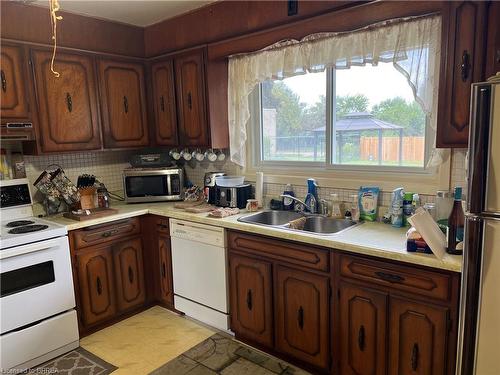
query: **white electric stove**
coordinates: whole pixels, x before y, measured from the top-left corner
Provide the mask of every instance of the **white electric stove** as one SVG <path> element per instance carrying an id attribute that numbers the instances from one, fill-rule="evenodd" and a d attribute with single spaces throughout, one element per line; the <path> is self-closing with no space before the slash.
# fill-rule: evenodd
<path id="1" fill-rule="evenodd" d="M 1 204 L 0 210 L 0 368 L 2 373 L 6 371 L 22 371 L 54 358 L 79 346 L 79 339 L 68 237 L 66 228 L 39 218 L 33 217 L 31 196 L 27 179 L 0 181 Z"/>

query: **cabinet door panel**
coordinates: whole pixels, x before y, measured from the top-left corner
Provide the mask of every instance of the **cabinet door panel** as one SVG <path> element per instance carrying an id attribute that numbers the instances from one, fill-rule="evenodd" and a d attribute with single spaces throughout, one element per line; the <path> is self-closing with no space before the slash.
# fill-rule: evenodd
<path id="1" fill-rule="evenodd" d="M 446 350 L 447 344 L 447 327 L 448 309 L 427 304 L 413 302 L 398 298 L 392 296 L 390 306 L 390 316 L 389 363 L 389 374 L 393 375 L 416 374 L 426 375 L 433 374 L 445 374 L 447 359 Z"/>
<path id="2" fill-rule="evenodd" d="M 176 84 L 176 88 L 178 111 L 178 117 L 180 144 L 187 146 L 208 146 L 209 142 L 207 117 L 205 107 L 205 87 L 204 76 L 203 55 L 201 51 L 195 51 L 195 52 L 179 56 L 175 60 Z"/>
<path id="3" fill-rule="evenodd" d="M 160 299 L 167 304 L 173 306 L 172 264 L 171 256 L 170 237 L 163 235 L 159 235 L 158 240 L 159 259 L 160 275 Z"/>
<path id="4" fill-rule="evenodd" d="M 104 142 L 105 148 L 117 148 L 145 146 L 149 144 L 149 138 L 147 129 L 146 100 L 144 82 L 144 70 L 142 64 L 136 63 L 130 63 L 102 60 L 99 63 Z"/>
<path id="5" fill-rule="evenodd" d="M 145 289 L 142 250 L 141 238 L 124 241 L 114 247 L 114 252 L 115 276 L 117 287 L 117 301 L 119 310 L 122 311 L 143 304 L 145 300 Z"/>
<path id="6" fill-rule="evenodd" d="M 50 69 L 52 54 L 48 51 L 33 51 L 33 58 L 36 87 L 39 105 L 40 127 L 39 135 L 42 152 L 74 151 L 99 149 L 101 145 L 98 117 L 97 100 L 93 60 L 88 56 L 72 54 L 58 54 L 55 64 L 55 69 L 61 74 L 57 78 Z"/>
<path id="7" fill-rule="evenodd" d="M 340 322 L 341 350 L 340 357 L 342 374 L 371 375 L 381 375 L 386 373 L 386 324 L 387 294 L 342 283 L 340 287 Z"/>
<path id="8" fill-rule="evenodd" d="M 106 320 L 114 316 L 116 312 L 113 282 L 113 261 L 110 247 L 100 247 L 102 248 L 90 249 L 81 254 L 77 253 L 76 257 L 77 261 L 81 303 L 80 310 L 82 314 L 81 318 L 84 325 L 87 326 Z"/>
<path id="9" fill-rule="evenodd" d="M 156 144 L 161 145 L 174 146 L 178 144 L 177 131 L 177 119 L 175 95 L 175 90 L 173 64 L 171 60 L 167 60 L 153 65 L 152 69 L 153 81 L 153 91 L 155 115 L 156 117 L 155 130 Z"/>
<path id="10" fill-rule="evenodd" d="M 242 336 L 260 344 L 270 347 L 273 345 L 272 290 L 271 273 L 271 265 L 266 262 L 259 261 L 249 258 L 231 255 L 230 258 L 230 287 L 231 309 L 231 328 L 238 336 Z"/>
<path id="11" fill-rule="evenodd" d="M 443 47 L 443 58 L 447 59 L 441 72 L 438 111 L 437 147 L 467 147 L 468 141 L 468 132 L 470 101 L 470 89 L 471 83 L 481 81 L 484 77 L 484 63 L 486 12 L 487 3 L 471 1 L 448 2 L 448 10 L 443 18 L 447 30 L 448 39 L 442 42 L 443 46 L 448 45 L 448 50 L 445 56 Z"/>
<path id="12" fill-rule="evenodd" d="M 2 119 L 9 118 L 28 118 L 28 105 L 25 87 L 25 80 L 23 72 L 25 68 L 25 63 L 22 48 L 8 45 L 2 45 L 0 65 L 1 81 L 0 91 L 1 115 Z"/>
<path id="13" fill-rule="evenodd" d="M 279 266 L 277 270 L 276 289 L 277 298 L 276 309 L 276 318 L 277 326 L 276 343 L 277 349 L 318 367 L 327 369 L 329 361 L 329 346 L 328 342 L 329 336 L 328 308 L 329 294 L 329 278 L 310 273 L 291 269 Z"/>

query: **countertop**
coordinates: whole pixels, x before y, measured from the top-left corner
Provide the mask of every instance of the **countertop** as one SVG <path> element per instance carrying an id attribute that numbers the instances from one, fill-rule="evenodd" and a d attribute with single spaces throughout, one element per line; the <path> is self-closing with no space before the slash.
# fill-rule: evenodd
<path id="1" fill-rule="evenodd" d="M 329 235 L 322 235 L 305 233 L 279 228 L 250 224 L 237 221 L 238 218 L 248 214 L 244 209 L 241 214 L 221 219 L 208 217 L 206 213 L 199 214 L 191 213 L 175 208 L 173 203 L 162 203 L 120 204 L 113 202 L 112 208 L 119 210 L 116 214 L 104 217 L 83 221 L 76 221 L 65 218 L 61 215 L 45 218 L 46 219 L 66 226 L 68 231 L 118 220 L 147 214 L 151 214 L 216 226 L 294 241 L 355 253 L 393 260 L 461 273 L 462 265 L 462 256 L 446 254 L 444 258 L 440 260 L 432 254 L 407 253 L 405 243 L 406 228 L 394 228 L 388 224 L 366 222 L 348 229 L 337 234 Z"/>

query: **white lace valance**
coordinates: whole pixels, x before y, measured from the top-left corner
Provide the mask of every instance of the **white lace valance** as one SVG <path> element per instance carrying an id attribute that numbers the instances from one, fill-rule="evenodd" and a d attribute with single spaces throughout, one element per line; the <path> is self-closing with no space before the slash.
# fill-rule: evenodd
<path id="1" fill-rule="evenodd" d="M 247 137 L 247 124 L 250 117 L 249 96 L 257 84 L 269 79 L 280 79 L 310 72 L 319 72 L 329 67 L 341 69 L 368 64 L 376 65 L 380 62 L 392 62 L 397 70 L 405 76 L 413 91 L 415 99 L 430 118 L 430 126 L 435 140 L 436 119 L 441 45 L 441 17 L 437 15 L 416 18 L 391 20 L 376 24 L 350 32 L 313 34 L 299 41 L 282 41 L 257 52 L 236 55 L 229 57 L 228 84 L 228 110 L 231 160 L 241 166 L 245 166 L 245 145 Z M 427 166 L 435 166 L 440 164 L 445 156 L 443 151 L 434 149 Z"/>

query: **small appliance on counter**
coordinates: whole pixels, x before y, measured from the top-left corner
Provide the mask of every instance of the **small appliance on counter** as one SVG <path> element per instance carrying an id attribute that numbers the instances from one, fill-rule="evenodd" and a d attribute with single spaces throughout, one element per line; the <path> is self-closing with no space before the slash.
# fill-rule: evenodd
<path id="1" fill-rule="evenodd" d="M 235 186 L 229 187 L 215 186 L 215 206 L 245 209 L 248 200 L 253 198 L 252 188 L 251 184 L 243 184 Z"/>
<path id="2" fill-rule="evenodd" d="M 204 193 L 206 201 L 211 204 L 215 204 L 216 196 L 216 177 L 223 176 L 227 175 L 223 172 L 207 172 L 204 176 Z"/>
<path id="3" fill-rule="evenodd" d="M 184 181 L 184 172 L 182 168 L 176 167 L 142 167 L 136 168 L 132 167 L 123 170 L 123 180 L 125 200 L 127 203 L 150 202 L 173 201 L 179 201 L 183 199 Z"/>

